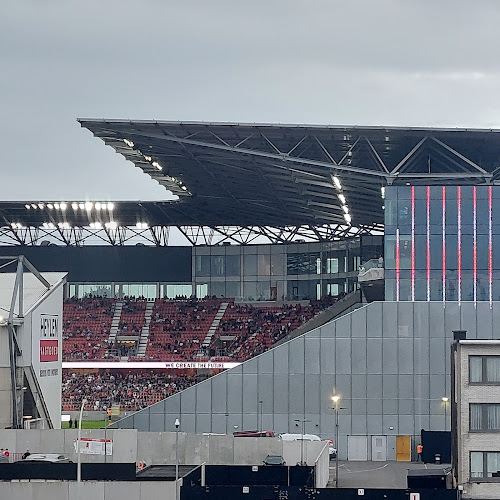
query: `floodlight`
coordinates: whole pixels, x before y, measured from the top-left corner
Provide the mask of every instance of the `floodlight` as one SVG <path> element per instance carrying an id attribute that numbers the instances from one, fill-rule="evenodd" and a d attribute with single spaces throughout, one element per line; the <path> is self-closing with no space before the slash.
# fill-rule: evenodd
<path id="1" fill-rule="evenodd" d="M 144 158 L 149 162 L 153 161 L 152 160 L 151 156 L 145 155 L 144 154 Z"/>
<path id="2" fill-rule="evenodd" d="M 348 214 L 349 211 L 348 206 L 344 205 L 343 204 L 342 208 L 345 214 Z"/>
<path id="3" fill-rule="evenodd" d="M 350 224 L 352 219 L 351 220 L 351 215 L 347 213 L 343 215 L 345 216 L 344 217 L 347 223 Z"/>
<path id="4" fill-rule="evenodd" d="M 82 210 L 86 209 L 85 208 L 85 204 L 83 203 L 79 203 L 79 208 Z"/>
<path id="5" fill-rule="evenodd" d="M 86 202 L 85 205 L 85 209 L 88 211 L 92 210 L 93 204 L 90 202 Z"/>
<path id="6" fill-rule="evenodd" d="M 100 202 L 96 202 L 95 205 L 95 209 L 99 211 L 101 208 L 101 204 Z"/>
<path id="7" fill-rule="evenodd" d="M 187 191 L 187 187 L 184 185 L 182 185 L 181 188 L 182 189 L 186 191 Z"/>
<path id="8" fill-rule="evenodd" d="M 156 161 L 152 162 L 152 165 L 158 169 L 158 170 L 162 170 L 162 166 L 157 162 Z"/>
<path id="9" fill-rule="evenodd" d="M 94 229 L 102 229 L 102 224 L 99 222 L 91 222 L 90 225 L 91 228 Z"/>
<path id="10" fill-rule="evenodd" d="M 55 203 L 54 206 L 54 208 L 58 210 L 60 207 L 59 203 Z"/>
<path id="11" fill-rule="evenodd" d="M 113 210 L 114 208 L 114 204 L 112 203 L 107 203 L 107 209 L 109 210 Z"/>
<path id="12" fill-rule="evenodd" d="M 38 206 L 40 209 L 44 209 L 44 204 L 43 203 L 39 203 Z"/>
<path id="13" fill-rule="evenodd" d="M 48 207 L 51 211 L 54 207 L 51 203 L 48 203 L 47 205 L 47 209 Z"/>
<path id="14" fill-rule="evenodd" d="M 342 187 L 340 180 L 336 176 L 332 176 L 332 179 L 334 183 L 336 188 L 341 191 Z"/>
<path id="15" fill-rule="evenodd" d="M 29 204 L 25 204 L 25 208 L 29 210 L 31 207 Z"/>
<path id="16" fill-rule="evenodd" d="M 381 188 L 381 195 L 382 199 L 385 199 L 385 188 L 383 185 Z"/>
<path id="17" fill-rule="evenodd" d="M 341 193 L 337 195 L 339 196 L 338 197 L 341 202 L 341 203 L 345 205 L 346 204 L 346 200 L 345 196 Z"/>
<path id="18" fill-rule="evenodd" d="M 65 202 L 63 202 L 61 203 L 60 204 L 60 209 L 64 211 L 65 209 L 66 211 L 67 205 Z"/>
<path id="19" fill-rule="evenodd" d="M 31 204 L 31 206 L 33 209 L 37 209 L 39 207 L 35 204 Z"/>
<path id="20" fill-rule="evenodd" d="M 130 140 L 126 139 L 123 139 L 123 142 L 127 145 L 132 148 L 134 147 L 134 143 Z"/>
<path id="21" fill-rule="evenodd" d="M 332 401 L 336 404 L 340 399 L 340 396 L 338 395 L 334 395 L 331 397 Z"/>
<path id="22" fill-rule="evenodd" d="M 71 206 L 73 210 L 77 210 L 78 208 L 78 204 L 74 202 L 74 203 L 71 204 Z"/>
<path id="23" fill-rule="evenodd" d="M 105 227 L 112 230 L 117 229 L 118 226 L 116 222 L 115 221 L 112 221 L 105 223 Z"/>

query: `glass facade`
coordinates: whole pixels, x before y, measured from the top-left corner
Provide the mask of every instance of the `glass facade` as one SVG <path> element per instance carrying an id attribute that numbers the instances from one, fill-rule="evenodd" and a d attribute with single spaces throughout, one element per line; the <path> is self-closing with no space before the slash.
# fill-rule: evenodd
<path id="1" fill-rule="evenodd" d="M 492 186 L 391 186 L 386 188 L 385 201 L 385 300 L 405 301 L 489 301 L 500 300 L 500 281 L 493 279 L 500 276 L 500 251 L 495 251 L 495 243 L 500 237 L 500 188 Z"/>

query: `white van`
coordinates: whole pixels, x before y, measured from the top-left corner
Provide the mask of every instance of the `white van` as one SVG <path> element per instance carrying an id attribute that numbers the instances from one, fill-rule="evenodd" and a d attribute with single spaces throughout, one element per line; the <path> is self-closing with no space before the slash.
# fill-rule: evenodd
<path id="1" fill-rule="evenodd" d="M 322 441 L 320 437 L 316 435 L 310 434 L 300 434 L 284 433 L 279 435 L 280 438 L 285 441 L 302 441 L 300 440 L 309 441 Z M 329 454 L 331 459 L 336 457 L 337 450 L 333 446 L 333 441 L 328 439 L 329 443 Z"/>

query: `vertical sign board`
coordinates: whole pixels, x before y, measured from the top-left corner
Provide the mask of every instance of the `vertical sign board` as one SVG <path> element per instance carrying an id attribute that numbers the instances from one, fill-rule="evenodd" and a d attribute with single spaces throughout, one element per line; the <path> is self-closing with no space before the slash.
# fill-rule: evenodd
<path id="1" fill-rule="evenodd" d="M 51 362 L 59 360 L 59 317 L 56 315 L 40 314 L 40 362 Z"/>
<path id="2" fill-rule="evenodd" d="M 410 499 L 408 500 L 420 500 L 420 493 L 410 493 Z"/>

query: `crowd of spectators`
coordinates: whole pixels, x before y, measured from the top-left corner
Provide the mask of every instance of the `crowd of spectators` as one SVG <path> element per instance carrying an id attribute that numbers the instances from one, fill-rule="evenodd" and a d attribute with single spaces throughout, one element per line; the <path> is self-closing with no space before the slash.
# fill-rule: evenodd
<path id="1" fill-rule="evenodd" d="M 105 411 L 119 405 L 121 411 L 136 411 L 146 407 L 188 387 L 201 380 L 199 376 L 191 376 L 184 374 L 177 374 L 147 371 L 127 372 L 100 373 L 92 372 L 79 374 L 64 369 L 62 385 L 62 410 L 67 411 L 74 411 L 80 408 L 82 400 L 86 398 L 88 402 L 85 408 L 88 411 Z"/>

